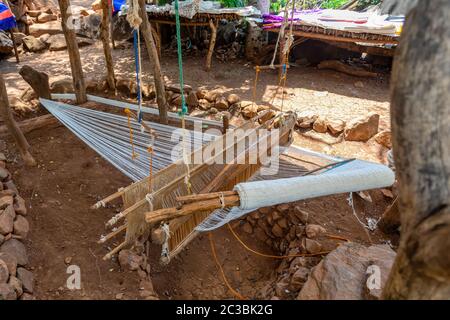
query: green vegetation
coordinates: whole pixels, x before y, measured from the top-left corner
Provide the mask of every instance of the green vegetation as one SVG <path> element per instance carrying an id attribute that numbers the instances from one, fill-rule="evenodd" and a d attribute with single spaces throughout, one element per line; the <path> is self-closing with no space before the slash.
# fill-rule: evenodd
<path id="1" fill-rule="evenodd" d="M 245 7 L 247 4 L 247 0 L 220 0 L 222 7 L 232 8 L 233 7 Z"/>

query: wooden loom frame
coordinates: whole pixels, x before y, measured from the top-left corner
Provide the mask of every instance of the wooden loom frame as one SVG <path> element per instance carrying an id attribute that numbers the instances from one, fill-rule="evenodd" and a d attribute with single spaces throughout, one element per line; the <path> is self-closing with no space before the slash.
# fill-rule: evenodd
<path id="1" fill-rule="evenodd" d="M 160 225 L 148 225 L 145 220 L 145 213 L 151 210 L 163 208 L 164 201 L 170 198 L 174 200 L 170 203 L 174 205 L 178 196 L 188 195 L 189 191 L 185 184 L 185 178 L 187 174 L 187 169 L 185 164 L 178 162 L 163 169 L 151 177 L 146 178 L 123 189 L 116 194 L 108 197 L 104 201 L 110 201 L 121 195 L 126 214 L 127 222 L 105 238 L 106 241 L 126 230 L 126 240 L 105 256 L 106 260 L 127 246 L 131 246 L 137 237 L 142 236 L 147 237 L 151 236 L 152 241 L 158 244 L 168 244 L 169 254 L 160 258 L 162 263 L 167 263 L 181 251 L 197 234 L 195 227 L 200 224 L 212 211 L 198 212 L 192 215 L 171 220 L 168 224 L 171 235 L 168 239 Z M 255 164 L 214 164 L 210 165 L 203 163 L 189 166 L 191 178 L 195 193 L 202 193 L 232 190 L 237 183 L 245 181 L 261 167 L 259 162 Z M 276 127 L 280 130 L 279 139 L 280 145 L 286 145 L 291 139 L 291 133 L 294 127 L 296 120 L 295 114 L 290 113 L 286 115 L 280 114 L 275 118 L 259 125 L 254 124 L 266 114 L 264 113 L 245 123 L 237 129 L 252 129 L 256 131 L 260 129 L 268 129 Z M 215 141 L 207 145 L 203 149 L 213 144 L 224 143 L 227 133 Z M 201 181 L 202 175 L 212 170 L 211 180 L 207 181 Z M 149 192 L 149 184 L 152 184 L 152 207 L 146 197 Z M 228 146 L 217 154 L 214 154 L 213 158 L 222 157 Z M 245 159 L 247 160 L 249 150 L 246 146 Z M 273 141 L 266 149 L 270 152 Z M 228 148 L 237 148 L 235 143 Z M 194 157 L 195 150 L 190 156 Z M 244 135 L 243 139 L 248 138 Z"/>

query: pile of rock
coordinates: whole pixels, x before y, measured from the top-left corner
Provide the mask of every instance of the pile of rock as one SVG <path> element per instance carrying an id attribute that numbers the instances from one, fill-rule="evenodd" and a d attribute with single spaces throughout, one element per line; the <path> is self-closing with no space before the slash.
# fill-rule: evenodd
<path id="1" fill-rule="evenodd" d="M 26 248 L 22 241 L 27 238 L 29 231 L 29 224 L 26 218 L 27 211 L 24 199 L 19 196 L 18 191 L 11 178 L 11 174 L 6 168 L 6 157 L 0 152 L 0 258 L 0 300 L 17 300 L 15 299 L 28 300 L 32 298 L 34 283 L 34 278 L 32 273 L 26 269 L 29 262 Z"/>
<path id="2" fill-rule="evenodd" d="M 126 272 L 137 272 L 139 276 L 140 280 L 139 290 L 141 298 L 148 300 L 157 300 L 159 299 L 157 294 L 154 290 L 152 282 L 150 276 L 151 269 L 150 265 L 148 261 L 148 256 L 146 253 L 145 246 L 147 242 L 136 242 L 131 251 L 128 249 L 120 251 L 118 256 L 118 260 L 122 270 Z M 125 298 L 122 294 L 116 295 L 116 299 L 121 300 Z"/>
<path id="3" fill-rule="evenodd" d="M 297 113 L 297 128 L 302 129 L 312 129 L 318 133 L 329 133 L 334 136 L 342 136 L 347 141 L 352 141 L 365 142 L 376 136 L 375 141 L 387 148 L 391 148 L 391 141 L 390 132 L 384 131 L 379 133 L 379 128 L 380 116 L 375 113 L 370 113 L 365 116 L 356 118 L 347 123 L 340 119 L 318 115 L 311 111 Z"/>
<path id="4" fill-rule="evenodd" d="M 323 246 L 321 242 L 327 231 L 322 226 L 315 224 L 309 223 L 309 213 L 298 206 L 292 206 L 288 204 L 284 204 L 274 207 L 262 208 L 246 216 L 241 225 L 241 229 L 245 232 L 253 235 L 259 240 L 265 243 L 280 255 L 290 256 L 302 254 L 318 254 L 324 251 Z M 261 298 L 270 299 L 284 299 L 295 298 L 307 279 L 312 267 L 319 263 L 320 258 L 314 257 L 293 257 L 282 261 L 277 271 L 277 276 L 276 281 L 266 286 L 260 294 Z"/>
<path id="5" fill-rule="evenodd" d="M 226 93 L 223 89 L 219 88 L 209 90 L 203 87 L 198 88 L 195 92 L 190 86 L 185 86 L 184 90 L 186 103 L 190 110 L 190 115 L 198 117 L 202 117 L 219 120 L 225 115 L 230 119 L 230 123 L 234 125 L 238 125 L 246 119 L 249 119 L 264 111 L 269 110 L 263 120 L 266 121 L 274 117 L 277 114 L 267 106 L 262 105 L 258 105 L 250 101 L 242 100 L 237 94 L 231 93 Z M 176 109 L 180 107 L 182 102 L 180 90 L 178 85 L 166 85 L 166 96 L 168 103 Z"/>

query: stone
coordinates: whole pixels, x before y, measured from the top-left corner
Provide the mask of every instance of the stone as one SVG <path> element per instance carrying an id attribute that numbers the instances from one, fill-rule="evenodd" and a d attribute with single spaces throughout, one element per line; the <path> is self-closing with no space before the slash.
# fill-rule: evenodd
<path id="1" fill-rule="evenodd" d="M 22 283 L 21 280 L 20 280 L 14 276 L 11 276 L 8 283 L 14 290 L 16 293 L 17 297 L 21 297 L 23 293 Z"/>
<path id="2" fill-rule="evenodd" d="M 204 99 L 199 99 L 198 101 L 198 105 L 200 108 L 200 109 L 204 110 L 208 110 L 210 109 L 212 105 L 208 100 Z"/>
<path id="3" fill-rule="evenodd" d="M 293 273 L 301 267 L 305 267 L 309 264 L 308 263 L 305 257 L 297 257 L 292 260 L 292 261 L 289 268 L 290 273 Z"/>
<path id="4" fill-rule="evenodd" d="M 307 280 L 310 272 L 310 269 L 306 268 L 307 267 L 300 266 L 294 273 L 292 276 L 290 283 L 289 288 L 292 291 L 296 291 L 300 290 L 303 285 Z"/>
<path id="5" fill-rule="evenodd" d="M 327 127 L 330 132 L 334 135 L 338 135 L 344 132 L 346 124 L 345 121 L 337 119 L 333 119 L 327 118 L 326 123 L 327 121 Z"/>
<path id="6" fill-rule="evenodd" d="M 326 229 L 319 225 L 312 224 L 308 224 L 305 229 L 306 235 L 309 239 L 313 239 L 321 236 L 325 234 L 326 233 Z"/>
<path id="7" fill-rule="evenodd" d="M 318 132 L 319 133 L 326 133 L 328 129 L 326 118 L 319 116 L 314 123 L 313 126 L 314 131 Z"/>
<path id="8" fill-rule="evenodd" d="M 17 46 L 20 46 L 23 42 L 23 38 L 27 36 L 26 34 L 19 32 L 14 32 L 14 40 Z"/>
<path id="9" fill-rule="evenodd" d="M 301 222 L 306 225 L 308 221 L 309 215 L 309 213 L 308 212 L 301 209 L 301 207 L 297 206 L 295 206 L 294 209 L 294 213 Z"/>
<path id="10" fill-rule="evenodd" d="M 358 81 L 354 83 L 354 86 L 357 88 L 364 88 L 364 83 L 362 81 Z"/>
<path id="11" fill-rule="evenodd" d="M 267 111 L 263 111 L 257 114 L 259 115 L 263 113 L 264 112 L 264 116 L 263 114 L 259 119 L 260 123 L 264 123 L 270 120 L 276 116 L 276 111 L 272 110 L 267 110 Z"/>
<path id="12" fill-rule="evenodd" d="M 20 296 L 20 300 L 35 300 L 35 299 L 31 294 L 27 293 L 23 293 L 21 297 Z"/>
<path id="13" fill-rule="evenodd" d="M 219 99 L 223 95 L 223 91 L 219 89 L 217 89 L 213 90 L 207 91 L 203 98 L 209 101 L 210 102 L 214 102 Z"/>
<path id="14" fill-rule="evenodd" d="M 240 102 L 240 97 L 236 94 L 229 94 L 226 100 L 227 100 L 228 104 L 231 105 L 235 104 L 239 102 Z"/>
<path id="15" fill-rule="evenodd" d="M 304 238 L 303 241 L 304 246 L 308 254 L 315 254 L 320 253 L 322 249 L 322 245 L 317 241 L 306 238 Z"/>
<path id="16" fill-rule="evenodd" d="M 253 228 L 250 223 L 247 222 L 242 225 L 242 230 L 247 233 L 250 234 L 254 233 L 253 232 Z"/>
<path id="17" fill-rule="evenodd" d="M 30 87 L 27 87 L 22 93 L 20 97 L 21 100 L 27 102 L 29 102 L 33 100 L 38 98 L 38 97 L 34 90 Z"/>
<path id="18" fill-rule="evenodd" d="M 172 91 L 172 92 L 181 94 L 181 88 L 180 84 L 166 84 L 165 86 L 166 90 Z M 192 91 L 192 87 L 190 85 L 186 85 L 186 83 L 183 88 L 184 93 L 189 93 Z"/>
<path id="19" fill-rule="evenodd" d="M 208 93 L 208 90 L 207 90 L 203 88 L 199 88 L 198 90 L 197 88 L 196 95 L 199 100 L 201 99 L 205 99 L 206 100 L 206 98 L 205 98 L 207 93 Z"/>
<path id="20" fill-rule="evenodd" d="M 290 205 L 288 204 L 281 204 L 276 207 L 277 211 L 287 214 L 290 209 Z"/>
<path id="21" fill-rule="evenodd" d="M 48 36 L 50 37 L 46 40 L 46 42 L 49 46 L 49 50 L 52 51 L 57 51 L 66 50 L 67 46 L 65 38 L 63 34 L 55 34 L 55 35 Z M 79 47 L 81 47 L 93 44 L 93 41 L 90 39 L 79 37 L 77 37 L 77 43 Z"/>
<path id="22" fill-rule="evenodd" d="M 45 50 L 47 47 L 45 43 L 31 35 L 32 36 L 27 36 L 23 38 L 23 46 L 26 51 L 33 52 L 37 52 Z"/>
<path id="23" fill-rule="evenodd" d="M 0 235 L 0 246 L 5 240 L 5 235 L 4 237 L 1 233 Z"/>
<path id="24" fill-rule="evenodd" d="M 190 107 L 194 107 L 198 106 L 199 102 L 196 94 L 192 91 L 187 95 L 186 100 L 186 104 Z"/>
<path id="25" fill-rule="evenodd" d="M 39 15 L 37 17 L 36 21 L 39 23 L 45 23 L 50 21 L 54 21 L 57 20 L 57 16 L 56 15 L 43 12 Z"/>
<path id="26" fill-rule="evenodd" d="M 250 101 L 241 101 L 241 111 L 242 115 L 246 118 L 252 118 L 256 116 L 258 112 L 258 105 Z"/>
<path id="27" fill-rule="evenodd" d="M 126 270 L 135 271 L 139 269 L 143 262 L 143 258 L 132 251 L 127 249 L 128 250 L 124 250 L 120 251 L 118 258 L 119 262 L 120 265 L 123 270 Z"/>
<path id="28" fill-rule="evenodd" d="M 14 203 L 14 199 L 12 195 L 2 195 L 0 198 L 0 210 L 3 210 Z"/>
<path id="29" fill-rule="evenodd" d="M 277 296 L 281 298 L 286 298 L 291 293 L 288 288 L 289 288 L 290 281 L 288 276 L 283 276 L 275 285 L 275 290 L 276 296 Z"/>
<path id="30" fill-rule="evenodd" d="M 380 116 L 375 113 L 371 113 L 365 117 L 359 118 L 352 121 L 348 123 L 347 127 L 344 134 L 345 136 L 345 140 L 349 141 L 353 141 L 366 142 L 378 133 L 379 124 Z"/>
<path id="31" fill-rule="evenodd" d="M 387 245 L 377 245 L 368 247 L 355 243 L 345 243 L 326 256 L 312 271 L 297 298 L 301 300 L 361 300 L 365 299 L 365 291 L 367 279 L 367 273 L 370 266 L 377 266 L 381 273 L 381 283 L 380 294 L 385 284 L 396 255 L 394 251 Z"/>
<path id="32" fill-rule="evenodd" d="M 215 107 L 219 110 L 228 110 L 229 105 L 228 104 L 227 100 L 223 97 L 219 97 L 216 101 L 215 103 Z"/>
<path id="33" fill-rule="evenodd" d="M 383 132 L 379 132 L 374 138 L 377 143 L 389 149 L 392 149 L 392 135 L 390 131 L 381 131 Z"/>
<path id="34" fill-rule="evenodd" d="M 27 238 L 29 231 L 29 224 L 27 220 L 27 219 L 20 215 L 18 215 L 15 220 L 14 223 L 14 228 L 13 233 L 25 239 Z"/>
<path id="35" fill-rule="evenodd" d="M 284 218 L 279 219 L 276 223 L 284 230 L 288 229 L 289 226 L 288 225 L 287 219 L 283 217 Z"/>
<path id="36" fill-rule="evenodd" d="M 62 33 L 62 31 L 61 22 L 57 21 L 49 21 L 49 22 L 31 25 L 29 28 L 30 35 L 35 36 L 33 37 L 38 37 L 44 34 L 51 34 L 49 35 Z"/>
<path id="37" fill-rule="evenodd" d="M 31 17 L 36 18 L 42 13 L 40 10 L 27 10 L 27 15 Z"/>
<path id="38" fill-rule="evenodd" d="M 268 240 L 268 236 L 267 235 L 263 230 L 259 228 L 255 228 L 254 232 L 255 236 L 259 241 L 264 242 Z"/>
<path id="39" fill-rule="evenodd" d="M 9 271 L 8 267 L 4 261 L 0 259 L 0 283 L 7 283 L 9 278 Z"/>
<path id="40" fill-rule="evenodd" d="M 24 268 L 19 267 L 17 270 L 17 277 L 22 283 L 24 292 L 26 292 L 32 294 L 34 290 L 34 276 L 32 272 L 27 270 Z"/>
<path id="41" fill-rule="evenodd" d="M 304 129 L 308 129 L 311 128 L 314 123 L 318 118 L 318 115 L 311 111 L 305 111 L 297 113 L 297 126 Z"/>
<path id="42" fill-rule="evenodd" d="M 50 39 L 51 35 L 47 33 L 45 33 L 38 37 L 39 39 L 40 40 L 48 45 L 48 40 Z"/>
<path id="43" fill-rule="evenodd" d="M 284 236 L 284 234 L 283 230 L 278 224 L 274 224 L 271 230 L 272 233 L 275 237 L 279 237 L 280 238 Z"/>
<path id="44" fill-rule="evenodd" d="M 0 53 L 5 54 L 9 54 L 13 49 L 13 43 L 8 34 L 5 32 L 1 30 L 0 31 Z"/>
<path id="45" fill-rule="evenodd" d="M 19 193 L 17 188 L 12 180 L 8 180 L 8 181 L 3 183 L 4 188 L 10 190 L 11 190 L 13 196 L 18 194 Z"/>
<path id="46" fill-rule="evenodd" d="M 13 206 L 16 214 L 26 216 L 27 214 L 26 204 L 24 199 L 18 195 L 14 197 L 14 199 Z"/>
<path id="47" fill-rule="evenodd" d="M 17 261 L 16 257 L 11 255 L 7 253 L 0 253 L 0 260 L 2 260 L 6 265 L 8 269 L 10 275 L 15 276 L 17 271 Z"/>
<path id="48" fill-rule="evenodd" d="M 28 256 L 26 250 L 26 249 L 23 243 L 16 239 L 9 239 L 0 246 L 0 253 L 6 253 L 16 258 L 18 266 L 25 266 L 29 263 Z"/>
<path id="49" fill-rule="evenodd" d="M 4 283 L 0 283 L 0 300 L 15 300 L 18 298 L 14 289 L 11 285 Z"/>
<path id="50" fill-rule="evenodd" d="M 181 107 L 182 105 L 182 96 L 179 94 L 174 94 L 173 98 L 174 99 L 170 102 L 174 105 L 178 107 Z"/>
<path id="51" fill-rule="evenodd" d="M 5 235 L 9 234 L 9 233 L 13 232 L 15 213 L 12 205 L 9 205 L 8 207 L 3 210 L 0 214 L 0 234 Z"/>
<path id="52" fill-rule="evenodd" d="M 73 81 L 72 79 L 66 78 L 64 79 L 56 80 L 50 84 L 50 89 L 52 93 L 72 93 L 74 92 Z"/>
<path id="53" fill-rule="evenodd" d="M 276 221 L 282 218 L 284 216 L 277 210 L 273 210 L 271 213 L 272 218 L 275 222 Z"/>
<path id="54" fill-rule="evenodd" d="M 148 99 L 152 99 L 156 98 L 156 93 L 155 88 L 153 84 L 145 83 L 143 84 L 142 84 L 141 88 L 143 96 Z"/>

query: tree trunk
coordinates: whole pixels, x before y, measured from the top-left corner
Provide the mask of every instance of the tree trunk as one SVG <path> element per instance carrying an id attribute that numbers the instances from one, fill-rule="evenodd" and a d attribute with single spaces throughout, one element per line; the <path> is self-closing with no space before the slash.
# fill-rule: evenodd
<path id="1" fill-rule="evenodd" d="M 51 93 L 49 83 L 49 78 L 47 74 L 43 72 L 40 72 L 27 65 L 25 65 L 20 69 L 19 73 L 22 77 L 32 88 L 35 92 L 40 98 L 51 99 Z"/>
<path id="2" fill-rule="evenodd" d="M 14 119 L 11 111 L 7 94 L 5 83 L 2 74 L 0 74 L 0 114 L 3 120 L 6 124 L 11 134 L 16 142 L 23 159 L 26 165 L 31 166 L 36 165 L 36 162 L 30 153 L 29 150 L 30 147 L 27 141 Z"/>
<path id="3" fill-rule="evenodd" d="M 391 106 L 393 141 L 399 185 L 399 209 L 401 213 L 401 238 L 398 254 L 384 291 L 384 299 L 448 299 L 450 295 L 450 127 L 450 90 L 450 2 L 446 0 L 421 0 L 408 17 L 394 66 L 392 78 L 392 89 Z"/>
<path id="4" fill-rule="evenodd" d="M 102 8 L 102 12 L 101 35 L 101 40 L 102 40 L 106 66 L 107 72 L 107 81 L 108 85 L 111 90 L 115 90 L 115 79 L 113 62 L 110 44 L 110 13 L 111 7 L 108 0 L 101 0 Z"/>
<path id="5" fill-rule="evenodd" d="M 167 108 L 167 104 L 166 100 L 164 83 L 161 72 L 161 68 L 157 50 L 153 36 L 152 29 L 150 25 L 145 7 L 145 0 L 139 0 L 140 13 L 142 20 L 141 27 L 149 58 L 153 64 L 153 75 L 154 77 L 157 101 L 159 111 L 160 123 L 164 124 L 168 124 Z"/>
<path id="6" fill-rule="evenodd" d="M 72 74 L 74 88 L 75 90 L 76 100 L 78 104 L 87 102 L 86 89 L 82 67 L 80 57 L 76 36 L 73 25 L 72 20 L 72 14 L 70 10 L 70 5 L 69 0 L 58 0 L 60 8 L 61 16 L 61 22 L 63 31 L 67 45 L 67 50 L 68 50 Z"/>

